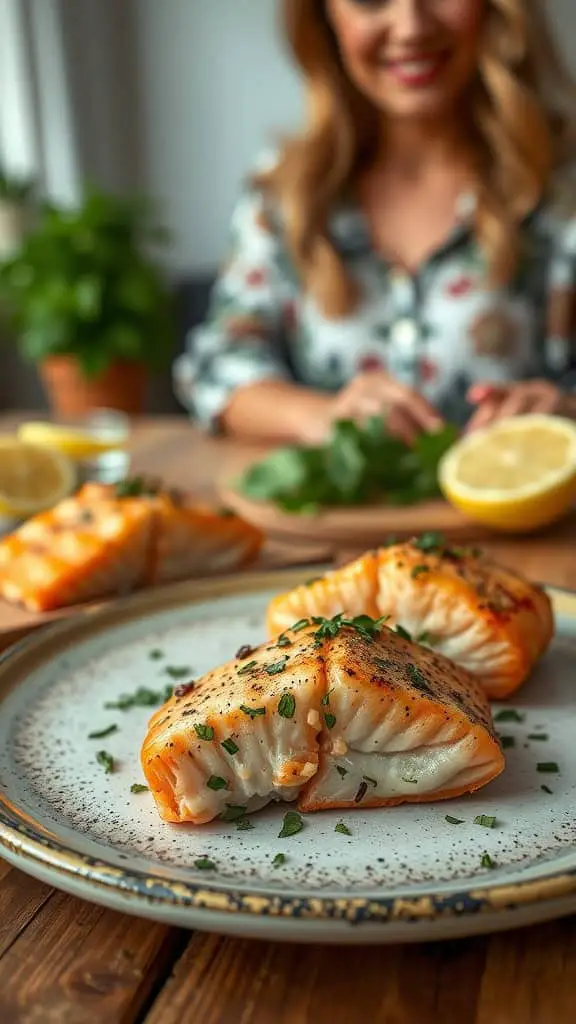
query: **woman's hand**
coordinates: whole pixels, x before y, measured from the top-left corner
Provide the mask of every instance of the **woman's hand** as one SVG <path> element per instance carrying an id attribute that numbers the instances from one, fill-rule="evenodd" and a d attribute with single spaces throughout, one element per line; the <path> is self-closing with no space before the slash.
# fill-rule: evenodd
<path id="1" fill-rule="evenodd" d="M 344 419 L 350 419 L 361 422 L 375 416 L 383 416 L 389 430 L 408 444 L 412 443 L 419 434 L 439 430 L 443 425 L 443 421 L 436 410 L 418 393 L 382 371 L 374 371 L 358 375 L 332 399 L 330 411 L 331 422 Z"/>
<path id="2" fill-rule="evenodd" d="M 484 427 L 499 419 L 530 413 L 538 413 L 563 416 L 576 419 L 576 396 L 566 393 L 547 380 L 529 380 L 507 385 L 493 384 L 479 384 L 472 387 L 468 393 L 468 401 L 478 407 L 472 416 L 466 428 L 468 432 Z"/>

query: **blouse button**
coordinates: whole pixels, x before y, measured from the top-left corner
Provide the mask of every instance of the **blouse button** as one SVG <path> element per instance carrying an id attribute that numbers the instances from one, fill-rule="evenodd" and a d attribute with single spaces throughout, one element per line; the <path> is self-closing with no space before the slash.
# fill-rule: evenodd
<path id="1" fill-rule="evenodd" d="M 408 356 L 416 353 L 418 345 L 420 331 L 417 321 L 409 317 L 405 317 L 398 320 L 391 326 L 390 333 L 390 341 L 403 355 Z"/>

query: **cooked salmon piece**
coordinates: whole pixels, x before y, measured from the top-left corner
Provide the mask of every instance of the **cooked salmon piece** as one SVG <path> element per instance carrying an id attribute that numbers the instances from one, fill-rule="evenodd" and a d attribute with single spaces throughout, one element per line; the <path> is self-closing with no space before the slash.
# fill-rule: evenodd
<path id="1" fill-rule="evenodd" d="M 0 593 L 6 600 L 21 604 L 33 612 L 44 612 L 114 594 L 124 594 L 144 584 L 152 538 L 153 521 L 149 510 L 140 501 L 128 500 L 111 508 L 98 504 L 88 507 L 74 498 L 63 501 L 52 510 L 36 516 L 0 542 Z"/>
<path id="2" fill-rule="evenodd" d="M 528 677 L 535 663 L 548 647 L 554 632 L 553 612 L 549 597 L 541 587 L 528 581 L 521 575 L 485 557 L 476 549 L 451 547 L 423 539 L 387 547 L 371 553 L 307 585 L 276 597 L 269 606 L 267 620 L 270 636 L 277 633 L 297 616 L 334 614 L 335 594 L 341 596 L 342 604 L 338 611 L 355 615 L 363 612 L 389 616 L 389 624 L 403 628 L 418 642 L 449 658 L 475 675 L 490 699 L 503 699 L 515 692 Z M 358 581 L 358 588 L 354 593 L 354 581 Z"/>
<path id="3" fill-rule="evenodd" d="M 273 801 L 297 801 L 300 811 L 379 806 L 444 799 L 474 791 L 494 779 L 504 768 L 503 754 L 493 726 L 486 698 L 473 676 L 438 654 L 408 641 L 367 616 L 346 620 L 339 615 L 330 620 L 302 621 L 268 644 L 238 652 L 242 655 L 187 686 L 178 688 L 173 698 L 153 715 L 141 752 L 142 767 L 162 819 L 169 822 L 202 824 L 213 820 L 229 807 L 248 814 Z"/>
<path id="4" fill-rule="evenodd" d="M 36 612 L 50 611 L 76 603 L 123 594 L 137 588 L 244 566 L 257 557 L 262 541 L 262 533 L 237 516 L 208 506 L 187 504 L 180 496 L 154 487 L 147 490 L 144 481 L 133 481 L 119 487 L 95 483 L 85 484 L 74 497 L 31 519 L 0 543 L 0 594 L 7 600 L 19 603 Z"/>

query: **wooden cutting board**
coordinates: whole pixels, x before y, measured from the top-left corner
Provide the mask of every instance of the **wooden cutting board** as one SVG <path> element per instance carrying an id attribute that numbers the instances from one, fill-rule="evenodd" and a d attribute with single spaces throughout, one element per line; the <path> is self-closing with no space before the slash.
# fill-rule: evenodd
<path id="1" fill-rule="evenodd" d="M 264 531 L 270 537 L 301 544 L 325 544 L 335 548 L 342 547 L 362 549 L 380 545 L 392 534 L 400 539 L 431 531 L 441 532 L 452 541 L 466 542 L 480 540 L 494 535 L 492 531 L 470 521 L 444 501 L 436 500 L 405 507 L 395 507 L 382 504 L 361 507 L 330 509 L 314 515 L 285 514 L 270 503 L 250 500 L 225 484 L 220 489 L 220 497 L 224 504 Z"/>

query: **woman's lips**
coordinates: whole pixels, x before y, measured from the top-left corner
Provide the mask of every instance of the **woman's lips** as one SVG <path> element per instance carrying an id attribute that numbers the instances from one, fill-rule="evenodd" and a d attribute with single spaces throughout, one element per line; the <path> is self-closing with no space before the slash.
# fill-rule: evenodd
<path id="1" fill-rule="evenodd" d="M 391 61 L 386 59 L 383 63 L 386 71 L 395 78 L 398 83 L 407 87 L 422 87 L 432 84 L 442 72 L 449 58 L 448 53 L 439 53 L 432 55 L 413 57 L 407 59 Z"/>

